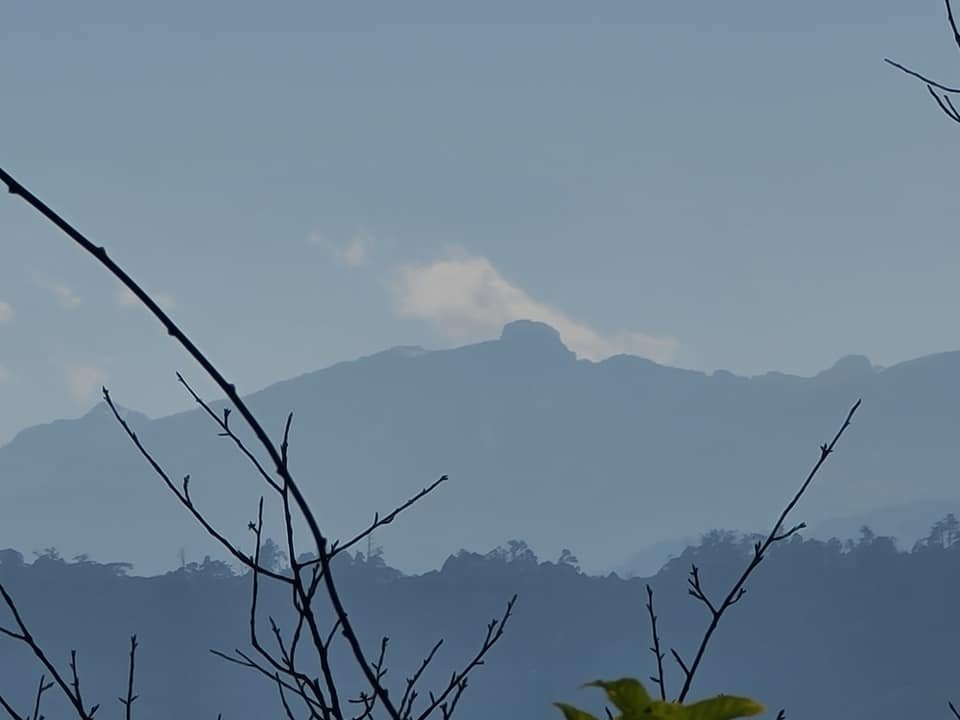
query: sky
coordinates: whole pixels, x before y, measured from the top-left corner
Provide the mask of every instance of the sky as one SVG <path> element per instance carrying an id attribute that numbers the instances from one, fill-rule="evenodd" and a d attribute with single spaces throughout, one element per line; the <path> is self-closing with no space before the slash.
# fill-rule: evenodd
<path id="1" fill-rule="evenodd" d="M 621 351 L 703 371 L 817 373 L 848 353 L 866 354 L 879 366 L 960 347 L 956 176 L 960 129 L 939 112 L 921 85 L 881 62 L 887 55 L 948 81 L 960 82 L 960 62 L 939 0 L 609 2 L 349 3 L 169 2 L 9 3 L 0 24 L 0 164 L 125 265 L 243 391 L 400 344 L 440 348 L 496 337 L 505 322 L 526 317 L 550 322 L 579 356 L 598 360 Z M 0 196 L 0 444 L 26 426 L 85 413 L 106 383 L 119 403 L 156 416 L 191 406 L 174 381 L 178 369 L 200 384 L 200 372 L 105 272 L 16 197 Z"/>

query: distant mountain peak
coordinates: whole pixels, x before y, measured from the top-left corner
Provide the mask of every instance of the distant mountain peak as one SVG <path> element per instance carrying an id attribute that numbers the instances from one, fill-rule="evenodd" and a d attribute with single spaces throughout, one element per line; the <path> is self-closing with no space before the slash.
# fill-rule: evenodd
<path id="1" fill-rule="evenodd" d="M 114 420 L 114 415 L 105 401 L 100 401 L 95 405 L 85 414 L 79 419 L 84 420 L 94 419 L 96 420 L 105 419 Z M 146 422 L 150 420 L 148 416 L 138 411 L 116 404 L 117 410 L 122 417 L 128 420 L 139 422 Z"/>
<path id="2" fill-rule="evenodd" d="M 832 367 L 819 373 L 818 377 L 825 377 L 841 379 L 872 375 L 876 373 L 876 369 L 865 355 L 852 354 L 842 357 L 835 362 Z"/>
<path id="3" fill-rule="evenodd" d="M 832 369 L 872 371 L 873 367 L 867 356 L 858 354 L 852 354 L 841 357 L 834 364 Z"/>
<path id="4" fill-rule="evenodd" d="M 501 333 L 500 342 L 516 347 L 526 352 L 533 352 L 545 354 L 552 354 L 575 355 L 564 344 L 558 331 L 546 323 L 523 319 L 510 322 L 505 325 Z"/>

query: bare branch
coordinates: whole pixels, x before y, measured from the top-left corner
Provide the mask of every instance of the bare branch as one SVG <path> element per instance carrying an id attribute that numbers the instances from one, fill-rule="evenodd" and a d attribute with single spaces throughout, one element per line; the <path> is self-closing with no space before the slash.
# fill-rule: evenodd
<path id="1" fill-rule="evenodd" d="M 367 716 L 378 701 L 393 720 L 403 720 L 403 714 L 391 700 L 384 685 L 386 638 L 376 661 L 368 659 L 349 618 L 331 571 L 331 559 L 380 528 L 392 522 L 398 515 L 448 479 L 444 476 L 383 517 L 376 515 L 371 525 L 340 547 L 329 542 L 289 468 L 288 455 L 292 413 L 287 419 L 281 444 L 276 445 L 235 388 L 148 293 L 102 247 L 98 247 L 0 167 L 0 178 L 11 194 L 18 195 L 89 254 L 135 296 L 211 378 L 256 437 L 274 468 L 272 474 L 237 436 L 230 424 L 230 407 L 217 415 L 178 373 L 178 378 L 194 399 L 221 428 L 220 434 L 232 439 L 250 461 L 267 485 L 281 496 L 292 577 L 262 567 L 260 560 L 263 526 L 263 501 L 261 497 L 257 522 L 250 527 L 256 533 L 256 551 L 253 557 L 243 553 L 205 519 L 190 497 L 189 474 L 178 486 L 155 460 L 117 410 L 107 390 L 103 389 L 104 399 L 138 451 L 197 522 L 237 560 L 252 571 L 253 585 L 250 613 L 251 642 L 263 661 L 256 660 L 237 649 L 235 658 L 219 652 L 215 654 L 243 666 L 256 669 L 277 684 L 289 717 L 288 692 L 301 696 L 314 718 L 344 720 L 328 655 L 334 632 L 342 634 L 371 691 L 361 695 Z M 297 622 L 288 645 L 275 622 L 270 623 L 280 651 L 277 658 L 262 646 L 257 635 L 257 600 L 261 575 L 290 585 Z M 467 677 L 502 636 L 516 599 L 513 595 L 501 619 L 490 622 L 482 647 L 460 672 L 453 672 L 448 686 L 436 697 L 431 692 L 431 704 L 416 718 L 422 720 L 438 709 L 445 720 L 455 709 L 467 686 Z M 28 644 L 76 708 L 83 720 L 92 720 L 98 705 L 85 712 L 75 654 L 71 655 L 72 682 L 68 685 L 52 666 L 21 623 L 10 598 L 3 592 L 21 627 L 21 632 L 0 627 L 0 632 Z M 297 669 L 297 650 L 302 637 L 311 638 L 327 689 L 324 694 L 318 678 L 311 678 Z M 301 564 L 294 542 L 294 511 L 304 520 L 316 552 L 316 560 Z M 333 610 L 333 630 L 328 634 L 321 633 L 312 605 L 321 584 Z M 133 685 L 136 641 L 132 641 L 127 697 L 121 699 L 129 719 L 134 700 Z M 410 716 L 415 691 L 411 686 L 405 698 L 406 716 Z M 305 581 L 302 571 L 309 563 L 311 571 L 309 582 Z"/>
<path id="2" fill-rule="evenodd" d="M 230 382 L 148 293 L 121 267 L 108 254 L 105 248 L 93 243 L 0 167 L 0 179 L 7 187 L 10 193 L 19 196 L 62 231 L 106 269 L 143 303 L 166 330 L 204 370 L 226 396 L 242 417 L 269 456 L 283 487 L 292 495 L 296 507 L 306 522 L 320 558 L 322 570 L 321 576 L 333 609 L 340 622 L 343 635 L 363 675 L 393 720 L 401 720 L 398 711 L 377 679 L 375 671 L 366 656 L 348 615 L 330 569 L 330 545 L 305 497 L 283 461 L 279 450 L 238 392 L 234 384 Z"/>
<path id="3" fill-rule="evenodd" d="M 246 653 L 238 649 L 234 650 L 235 656 L 226 653 L 215 649 L 209 649 L 211 654 L 233 664 L 256 671 L 272 681 L 276 682 L 277 672 L 256 661 Z M 330 717 L 329 710 L 315 701 L 301 694 L 298 687 L 281 678 L 281 682 L 285 689 L 298 695 L 315 710 L 321 713 L 323 717 Z"/>
<path id="4" fill-rule="evenodd" d="M 659 634 L 657 628 L 657 617 L 654 611 L 653 600 L 653 590 L 649 584 L 646 584 L 646 591 L 648 599 L 646 605 L 650 622 L 652 640 L 653 644 L 650 648 L 651 652 L 655 655 L 657 666 L 657 675 L 649 678 L 657 683 L 661 700 L 666 701 L 666 694 L 663 664 L 664 654 L 661 650 Z"/>
<path id="5" fill-rule="evenodd" d="M 772 542 L 777 542 L 785 540 L 792 536 L 801 530 L 805 529 L 807 526 L 805 522 L 801 522 L 783 533 L 775 535 Z"/>
<path id="6" fill-rule="evenodd" d="M 108 388 L 102 387 L 102 393 L 104 400 L 121 426 L 142 456 L 174 495 L 184 508 L 188 510 L 209 535 L 215 539 L 235 558 L 248 568 L 253 568 L 253 562 L 251 558 L 243 553 L 229 540 L 211 525 L 196 507 L 189 494 L 189 475 L 185 476 L 181 488 L 177 487 L 163 468 L 142 443 L 139 438 L 119 412 L 113 401 Z M 261 573 L 283 582 L 290 582 L 289 578 L 265 568 L 258 568 Z"/>
<path id="7" fill-rule="evenodd" d="M 745 593 L 744 586 L 752 573 L 760 563 L 771 545 L 791 535 L 799 529 L 799 525 L 784 534 L 780 532 L 788 515 L 798 503 L 848 427 L 861 404 L 862 400 L 857 400 L 848 413 L 842 425 L 831 441 L 820 446 L 819 457 L 799 489 L 780 514 L 765 541 L 755 543 L 753 556 L 747 566 L 730 590 L 719 607 L 715 607 L 707 601 L 700 588 L 699 576 L 695 565 L 691 573 L 691 593 L 708 604 L 712 612 L 711 620 L 704 634 L 692 663 L 687 667 L 676 652 L 671 651 L 683 670 L 685 677 L 677 702 L 683 702 L 689 692 L 695 675 L 701 663 L 710 641 L 724 613 L 741 599 Z"/>
<path id="8" fill-rule="evenodd" d="M 131 720 L 132 716 L 132 707 L 133 703 L 138 697 L 134 692 L 135 663 L 137 646 L 138 648 L 137 637 L 134 633 L 130 639 L 129 667 L 128 674 L 127 692 L 126 697 L 122 697 L 118 698 L 120 703 L 124 706 L 125 714 L 125 720 Z"/>
<path id="9" fill-rule="evenodd" d="M 35 695 L 34 710 L 32 718 L 35 720 L 42 720 L 42 717 L 40 713 L 40 707 L 42 696 L 43 694 L 55 685 L 51 682 L 49 683 L 45 682 L 45 676 L 41 675 L 40 681 Z"/>
<path id="10" fill-rule="evenodd" d="M 928 92 L 934 99 L 942 111 L 953 121 L 960 123 L 960 117 L 948 94 L 939 95 L 930 85 L 927 85 Z"/>
<path id="11" fill-rule="evenodd" d="M 411 677 L 406 679 L 406 688 L 399 706 L 403 718 L 408 718 L 412 712 L 413 703 L 418 695 L 415 686 L 423 673 L 433 660 L 443 643 L 443 639 L 439 639 L 433 646 L 418 668 Z"/>
<path id="12" fill-rule="evenodd" d="M 960 123 L 960 115 L 947 94 L 955 94 L 960 93 L 960 88 L 944 85 L 918 72 L 888 58 L 885 58 L 885 62 L 905 73 L 924 82 L 929 93 L 934 99 L 942 112 L 955 122 Z M 945 0 L 945 4 L 948 23 L 951 30 L 954 43 L 960 50 L 960 31 L 954 15 L 951 0 Z M 940 90 L 943 94 L 936 92 Z"/>
<path id="13" fill-rule="evenodd" d="M 32 716 L 22 716 L 17 713 L 1 694 L 0 697 L 0 706 L 5 710 L 12 720 L 42 720 L 40 713 L 40 707 L 42 695 L 48 690 L 53 687 L 53 683 L 47 683 L 45 675 L 41 675 L 40 681 L 35 695 L 34 710 Z"/>
<path id="14" fill-rule="evenodd" d="M 671 653 L 674 659 L 680 667 L 684 674 L 689 677 L 691 673 L 690 669 L 677 651 L 673 648 L 671 648 Z"/>
<path id="15" fill-rule="evenodd" d="M 945 3 L 948 20 L 953 36 L 955 44 L 959 50 L 960 48 L 960 30 L 958 30 L 958 26 L 954 17 L 951 0 L 945 0 Z"/>
<path id="16" fill-rule="evenodd" d="M 2 583 L 0 583 L 0 595 L 10 611 L 18 628 L 17 632 L 0 626 L 0 633 L 26 644 L 37 659 L 51 675 L 54 681 L 66 697 L 81 720 L 93 720 L 93 716 L 100 705 L 94 705 L 89 711 L 84 707 L 79 691 L 79 679 L 76 667 L 76 652 L 71 650 L 71 660 L 70 664 L 75 692 L 51 662 L 29 631 L 12 597 Z M 38 690 L 37 699 L 38 704 L 43 690 Z M 43 677 L 39 686 L 43 689 Z"/>
<path id="17" fill-rule="evenodd" d="M 453 673 L 450 681 L 445 689 L 438 697 L 430 693 L 431 703 L 417 716 L 417 720 L 425 720 L 435 710 L 440 708 L 444 718 L 448 717 L 459 698 L 465 690 L 467 677 L 473 669 L 483 664 L 485 657 L 493 646 L 498 642 L 510 617 L 517 598 L 515 593 L 508 602 L 504 613 L 499 620 L 495 619 L 488 624 L 485 638 L 480 649 L 461 671 Z M 443 704 L 450 697 L 450 704 L 444 709 Z"/>
<path id="18" fill-rule="evenodd" d="M 438 487 L 449 480 L 448 475 L 443 475 L 437 480 L 422 489 L 415 495 L 383 517 L 376 513 L 373 521 L 370 525 L 347 542 L 342 544 L 334 543 L 331 548 L 330 558 L 351 548 L 366 538 L 379 528 L 388 525 L 401 513 L 432 492 Z M 319 559 L 306 562 L 304 566 L 319 563 Z"/>
<path id="19" fill-rule="evenodd" d="M 692 564 L 688 580 L 689 589 L 688 593 L 705 604 L 712 616 L 716 617 L 719 612 L 712 602 L 706 595 L 702 588 L 699 569 L 695 564 Z"/>
<path id="20" fill-rule="evenodd" d="M 232 439 L 237 447 L 249 460 L 263 480 L 276 491 L 280 493 L 280 485 L 271 476 L 248 447 L 233 431 L 229 426 L 230 408 L 224 408 L 222 416 L 216 414 L 184 378 L 181 373 L 177 371 L 176 376 L 181 385 L 187 390 L 194 400 L 213 420 L 221 429 L 220 435 Z"/>
<path id="21" fill-rule="evenodd" d="M 0 695 L 0 705 L 12 720 L 30 720 L 24 717 L 17 713 L 15 709 L 10 705 L 3 695 Z"/>
<path id="22" fill-rule="evenodd" d="M 285 714 L 288 720 L 295 720 L 295 717 L 290 706 L 287 701 L 284 689 L 284 685 L 278 673 L 274 675 L 277 683 L 282 706 L 285 712 Z"/>
<path id="23" fill-rule="evenodd" d="M 920 80 L 928 85 L 948 93 L 960 93 L 960 88 L 945 85 L 938 82 L 889 58 L 883 58 L 885 62 L 907 74 Z"/>

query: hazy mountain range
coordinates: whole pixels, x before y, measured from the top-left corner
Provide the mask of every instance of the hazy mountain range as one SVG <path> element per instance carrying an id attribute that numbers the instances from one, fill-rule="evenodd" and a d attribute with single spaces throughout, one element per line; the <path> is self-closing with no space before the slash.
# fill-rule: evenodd
<path id="1" fill-rule="evenodd" d="M 525 539 L 544 558 L 570 547 L 587 571 L 619 569 L 649 573 L 701 531 L 716 527 L 765 530 L 816 460 L 818 445 L 831 437 L 858 396 L 864 401 L 855 421 L 796 514 L 818 533 L 855 534 L 859 524 L 876 522 L 876 532 L 900 535 L 908 544 L 945 513 L 960 508 L 960 485 L 954 475 L 960 438 L 960 352 L 931 355 L 880 370 L 860 356 L 849 356 L 810 379 L 773 372 L 747 379 L 722 370 L 710 374 L 662 366 L 634 356 L 616 356 L 601 362 L 579 360 L 547 325 L 524 321 L 507 324 L 500 339 L 448 350 L 401 347 L 280 382 L 248 396 L 251 405 L 279 437 L 286 413 L 295 411 L 290 462 L 331 536 L 346 537 L 444 473 L 452 480 L 375 537 L 392 565 L 411 572 L 436 567 L 460 547 L 483 552 L 513 537 Z M 67 557 L 84 552 L 99 560 L 129 559 L 140 573 L 176 567 L 181 547 L 188 560 L 218 555 L 140 457 L 103 403 L 84 417 L 25 429 L 0 450 L 0 547 L 16 547 L 27 553 L 54 545 Z M 247 526 L 263 488 L 247 463 L 200 410 L 154 419 L 128 411 L 129 422 L 175 481 L 190 473 L 193 498 L 229 535 L 249 544 Z"/>

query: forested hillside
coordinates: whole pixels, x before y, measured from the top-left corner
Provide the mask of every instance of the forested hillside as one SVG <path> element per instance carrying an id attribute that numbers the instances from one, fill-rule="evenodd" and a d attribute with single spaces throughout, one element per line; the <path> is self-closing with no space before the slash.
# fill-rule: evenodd
<path id="1" fill-rule="evenodd" d="M 340 557 L 337 571 L 365 643 L 376 648 L 382 633 L 390 632 L 387 680 L 396 693 L 441 635 L 446 639 L 440 653 L 445 669 L 463 663 L 478 649 L 486 622 L 501 614 L 508 597 L 519 592 L 519 600 L 503 641 L 474 675 L 458 713 L 466 720 L 487 720 L 491 717 L 554 718 L 553 699 L 575 700 L 588 707 L 595 697 L 576 688 L 587 678 L 629 675 L 644 677 L 654 670 L 644 605 L 646 581 L 655 589 L 664 645 L 688 653 L 707 620 L 702 606 L 687 595 L 686 578 L 692 562 L 699 566 L 706 589 L 720 592 L 743 567 L 751 551 L 752 538 L 716 530 L 648 580 L 584 576 L 569 553 L 559 562 L 539 561 L 523 542 L 513 542 L 486 555 L 462 552 L 449 558 L 440 571 L 407 577 L 383 563 L 382 557 Z M 785 706 L 790 717 L 897 719 L 942 716 L 944 703 L 960 684 L 953 639 L 960 633 L 960 527 L 952 515 L 932 527 L 928 538 L 909 552 L 897 552 L 891 540 L 864 529 L 857 543 L 794 539 L 773 549 L 756 573 L 746 596 L 726 617 L 691 697 L 717 693 L 748 693 L 773 709 Z M 77 649 L 85 697 L 113 704 L 125 680 L 128 636 L 137 632 L 141 644 L 137 668 L 138 719 L 223 717 L 244 720 L 271 716 L 277 710 L 276 687 L 267 679 L 212 655 L 209 650 L 248 650 L 249 575 L 237 575 L 225 564 L 207 560 L 158 577 L 127 577 L 123 564 L 103 565 L 84 560 L 64 561 L 53 550 L 31 560 L 12 550 L 0 552 L 0 579 L 12 592 L 54 661 L 65 667 L 71 647 Z M 4 692 L 25 707 L 40 676 L 17 643 L 1 643 Z M 287 598 L 268 585 L 261 601 L 261 618 L 272 615 L 284 626 Z M 51 694 L 45 714 L 56 718 L 60 700 Z M 678 675 L 668 664 L 668 681 L 676 692 Z M 447 678 L 432 677 L 435 687 Z"/>

